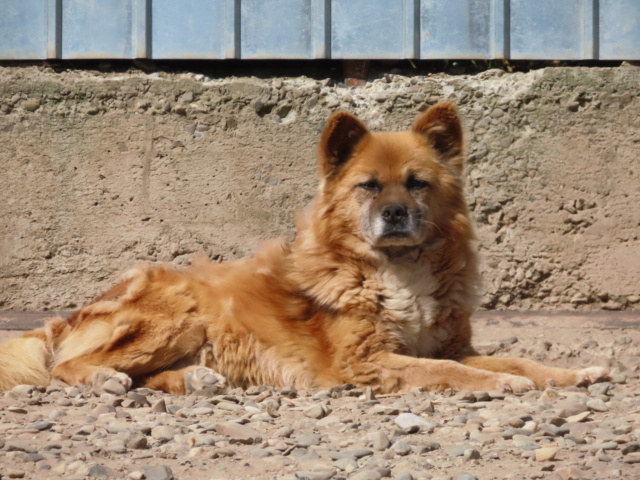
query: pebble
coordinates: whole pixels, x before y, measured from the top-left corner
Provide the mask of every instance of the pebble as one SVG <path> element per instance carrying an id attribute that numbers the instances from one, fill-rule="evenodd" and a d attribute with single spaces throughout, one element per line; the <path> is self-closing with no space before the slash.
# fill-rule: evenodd
<path id="1" fill-rule="evenodd" d="M 609 408 L 605 402 L 601 399 L 598 398 L 591 400 L 586 403 L 586 406 L 593 411 L 600 412 L 606 412 L 610 409 Z"/>
<path id="2" fill-rule="evenodd" d="M 228 436 L 231 443 L 251 444 L 259 442 L 262 440 L 262 435 L 253 428 L 233 422 L 225 422 L 216 425 L 215 430 L 222 435 Z"/>
<path id="3" fill-rule="evenodd" d="M 398 440 L 391 446 L 391 450 L 392 450 L 397 454 L 403 456 L 407 455 L 412 452 L 412 448 L 411 446 L 407 441 L 403 440 Z"/>
<path id="4" fill-rule="evenodd" d="M 167 466 L 163 465 L 156 466 L 146 467 L 144 469 L 145 480 L 174 480 L 172 469 Z"/>
<path id="5" fill-rule="evenodd" d="M 387 435 L 381 431 L 370 434 L 370 440 L 372 441 L 372 445 L 374 449 L 379 451 L 387 449 L 390 445 L 390 441 Z"/>
<path id="6" fill-rule="evenodd" d="M 410 433 L 416 432 L 420 430 L 427 432 L 433 431 L 435 425 L 427 421 L 421 417 L 412 413 L 402 413 L 396 417 L 394 421 L 399 427 L 406 430 Z"/>
<path id="7" fill-rule="evenodd" d="M 320 419 L 326 416 L 327 412 L 325 408 L 322 405 L 316 404 L 305 409 L 303 412 L 304 415 L 310 418 Z"/>
<path id="8" fill-rule="evenodd" d="M 477 478 L 474 474 L 463 472 L 465 473 L 460 473 L 452 477 L 451 476 L 452 480 L 478 480 L 478 476 Z"/>
<path id="9" fill-rule="evenodd" d="M 536 461 L 541 462 L 545 462 L 549 461 L 554 460 L 558 452 L 558 448 L 552 447 L 543 447 L 535 450 L 535 457 Z"/>

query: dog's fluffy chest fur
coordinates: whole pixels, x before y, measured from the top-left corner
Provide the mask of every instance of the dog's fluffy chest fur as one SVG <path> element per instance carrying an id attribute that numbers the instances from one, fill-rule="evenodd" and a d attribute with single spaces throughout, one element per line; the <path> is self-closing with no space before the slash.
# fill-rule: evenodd
<path id="1" fill-rule="evenodd" d="M 386 263 L 379 268 L 376 274 L 376 278 L 380 286 L 383 310 L 383 315 L 391 323 L 394 334 L 399 336 L 407 354 L 412 356 L 427 357 L 434 356 L 437 348 L 446 332 L 444 328 L 436 323 L 438 304 L 434 296 L 437 286 L 437 282 L 428 265 Z"/>

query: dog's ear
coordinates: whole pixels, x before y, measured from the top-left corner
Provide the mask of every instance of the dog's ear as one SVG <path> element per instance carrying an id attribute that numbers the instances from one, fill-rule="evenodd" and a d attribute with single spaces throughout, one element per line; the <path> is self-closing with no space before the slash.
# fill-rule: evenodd
<path id="1" fill-rule="evenodd" d="M 356 146 L 369 132 L 363 123 L 350 113 L 343 111 L 338 111 L 329 118 L 323 132 L 319 146 L 320 166 L 324 175 L 327 176 L 338 167 L 346 163 L 353 153 Z"/>
<path id="2" fill-rule="evenodd" d="M 457 112 L 456 108 L 451 102 L 440 102 L 430 108 L 415 121 L 412 128 L 413 131 L 422 135 L 427 139 L 429 143 L 439 154 L 442 160 L 456 169 L 461 174 L 464 162 L 463 151 L 463 137 L 461 124 Z"/>

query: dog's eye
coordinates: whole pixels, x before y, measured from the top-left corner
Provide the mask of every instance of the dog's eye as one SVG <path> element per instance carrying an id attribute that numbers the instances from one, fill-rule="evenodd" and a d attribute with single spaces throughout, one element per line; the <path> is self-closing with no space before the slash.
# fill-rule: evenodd
<path id="1" fill-rule="evenodd" d="M 379 182 L 376 180 L 368 180 L 370 181 L 363 182 L 357 185 L 357 187 L 367 190 L 372 191 L 377 191 L 381 190 L 381 186 Z"/>
<path id="2" fill-rule="evenodd" d="M 421 190 L 428 187 L 430 185 L 427 181 L 419 179 L 413 176 L 410 176 L 407 181 L 407 185 L 406 185 L 408 190 Z"/>

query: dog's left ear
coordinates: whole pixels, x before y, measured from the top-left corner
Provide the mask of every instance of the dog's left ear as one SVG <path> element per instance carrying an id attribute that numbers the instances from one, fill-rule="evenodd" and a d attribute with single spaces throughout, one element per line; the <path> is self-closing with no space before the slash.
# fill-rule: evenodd
<path id="1" fill-rule="evenodd" d="M 455 168 L 458 173 L 461 173 L 464 165 L 463 148 L 463 137 L 461 124 L 457 112 L 456 108 L 451 102 L 440 102 L 430 108 L 416 120 L 412 127 L 412 131 L 423 135 L 440 156 L 443 161 Z"/>
<path id="2" fill-rule="evenodd" d="M 339 167 L 347 162 L 354 152 L 356 146 L 369 132 L 363 123 L 353 115 L 344 111 L 338 111 L 329 118 L 323 132 L 319 146 L 320 167 L 324 176 L 328 176 Z"/>

